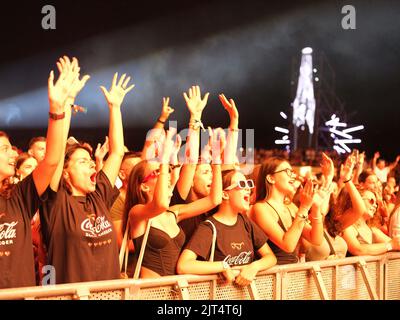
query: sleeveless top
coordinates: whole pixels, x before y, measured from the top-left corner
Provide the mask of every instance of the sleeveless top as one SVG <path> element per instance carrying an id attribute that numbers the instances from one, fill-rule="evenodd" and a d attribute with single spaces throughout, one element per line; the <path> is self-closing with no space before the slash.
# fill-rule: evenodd
<path id="1" fill-rule="evenodd" d="M 299 261 L 296 251 L 289 253 L 283 250 L 273 242 L 272 242 L 269 238 L 267 242 L 277 259 L 277 264 L 280 265 L 294 263 L 298 263 Z M 282 229 L 286 232 L 288 231 L 286 227 L 285 227 L 281 218 L 279 214 L 275 208 L 267 201 L 265 202 L 274 210 L 278 217 L 278 223 Z M 289 208 L 288 209 L 293 223 L 293 218 Z"/>
<path id="2" fill-rule="evenodd" d="M 360 244 L 372 244 L 373 242 L 373 240 L 371 241 L 363 236 L 360 232 L 358 226 L 355 224 L 352 225 L 352 226 L 356 232 L 357 233 L 356 237 Z M 354 256 L 349 252 L 348 251 L 347 256 Z"/>
<path id="3" fill-rule="evenodd" d="M 163 230 L 151 226 L 148 237 L 144 255 L 143 257 L 142 266 L 147 268 L 157 273 L 161 276 L 176 275 L 176 265 L 184 244 L 185 242 L 185 234 L 180 226 L 178 235 L 172 238 Z M 134 245 L 137 250 L 135 250 L 135 257 L 134 268 L 136 267 L 136 263 L 139 255 L 144 236 L 144 234 L 139 237 L 134 239 L 133 238 Z"/>
<path id="4" fill-rule="evenodd" d="M 319 246 L 309 244 L 305 254 L 306 254 L 306 261 L 312 261 L 323 260 L 327 259 L 330 255 L 336 255 L 340 258 L 344 258 L 346 256 L 347 248 L 347 244 L 343 238 L 339 236 L 334 237 L 336 238 L 331 237 L 324 228 L 324 238 L 322 244 Z"/>

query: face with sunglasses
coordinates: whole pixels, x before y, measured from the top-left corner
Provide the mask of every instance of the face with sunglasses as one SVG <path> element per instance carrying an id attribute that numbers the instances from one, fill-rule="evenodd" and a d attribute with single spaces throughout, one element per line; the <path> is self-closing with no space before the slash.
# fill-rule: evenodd
<path id="1" fill-rule="evenodd" d="M 288 196 L 293 196 L 296 192 L 298 186 L 296 183 L 296 175 L 291 166 L 288 162 L 285 161 L 277 166 L 276 170 L 272 173 L 267 175 L 266 179 L 266 183 L 272 185 L 276 188 L 281 192 Z"/>
<path id="2" fill-rule="evenodd" d="M 229 186 L 224 187 L 225 199 L 229 201 L 230 205 L 234 208 L 235 211 L 240 212 L 244 212 L 250 209 L 250 197 L 251 191 L 254 187 L 254 183 L 252 179 L 248 179 L 241 173 L 236 171 L 232 176 Z"/>
<path id="3" fill-rule="evenodd" d="M 374 215 L 378 207 L 378 206 L 375 194 L 372 192 L 367 190 L 365 191 L 364 191 L 362 195 L 362 199 L 363 199 L 367 210 L 366 211 L 368 218 L 372 218 Z"/>

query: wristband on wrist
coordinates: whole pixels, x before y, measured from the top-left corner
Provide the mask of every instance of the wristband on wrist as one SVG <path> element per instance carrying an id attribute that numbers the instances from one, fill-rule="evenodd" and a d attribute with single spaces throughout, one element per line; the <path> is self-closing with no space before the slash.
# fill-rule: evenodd
<path id="1" fill-rule="evenodd" d="M 165 123 L 165 121 L 161 121 L 158 117 L 157 123 L 158 122 L 164 125 Z"/>
<path id="2" fill-rule="evenodd" d="M 61 113 L 63 114 L 58 114 L 49 112 L 49 118 L 53 120 L 60 120 L 65 118 L 65 112 Z"/>
<path id="3" fill-rule="evenodd" d="M 301 220 L 306 221 L 308 220 L 308 215 L 306 214 L 297 214 L 297 218 L 298 216 Z"/>
<path id="4" fill-rule="evenodd" d="M 342 182 L 345 184 L 349 182 L 352 181 L 353 177 L 351 177 L 351 178 L 345 181 Z"/>

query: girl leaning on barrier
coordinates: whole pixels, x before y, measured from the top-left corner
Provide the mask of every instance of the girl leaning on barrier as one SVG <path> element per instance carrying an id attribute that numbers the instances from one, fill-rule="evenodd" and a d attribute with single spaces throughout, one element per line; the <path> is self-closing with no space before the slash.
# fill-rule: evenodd
<path id="1" fill-rule="evenodd" d="M 394 250 L 400 250 L 400 235 L 394 234 L 392 239 L 389 237 L 378 228 L 370 225 L 370 221 L 373 217 L 378 207 L 376 194 L 369 190 L 362 190 L 360 192 L 366 208 L 365 212 L 363 214 L 355 223 L 344 230 L 343 237 L 347 242 L 349 253 L 354 256 L 365 255 L 379 255 Z"/>
<path id="2" fill-rule="evenodd" d="M 53 70 L 48 78 L 49 118 L 47 136 L 47 147 L 44 159 L 26 178 L 14 185 L 9 183 L 9 179 L 15 174 L 15 168 L 17 153 L 13 150 L 8 137 L 4 132 L 0 132 L 0 254 L 0 288 L 35 286 L 35 277 L 31 230 L 31 219 L 39 208 L 40 198 L 48 186 L 62 156 L 62 147 L 66 142 L 62 135 L 65 122 L 69 121 L 66 115 L 69 111 L 70 107 L 65 104 L 70 91 L 79 79 L 79 69 L 76 62 L 75 67 L 64 68 L 55 84 Z"/>
<path id="3" fill-rule="evenodd" d="M 125 96 L 134 86 L 128 86 L 131 77 L 126 78 L 125 74 L 118 79 L 118 74 L 114 74 L 110 91 L 105 88 L 101 88 L 108 104 L 109 114 L 109 155 L 103 166 L 102 170 L 96 172 L 95 163 L 91 155 L 91 151 L 85 144 L 71 144 L 65 152 L 65 156 L 60 162 L 46 193 L 47 198 L 40 213 L 43 235 L 48 251 L 49 263 L 56 269 L 56 283 L 63 283 L 117 279 L 120 275 L 118 260 L 118 248 L 116 234 L 113 227 L 109 211 L 118 194 L 118 190 L 114 186 L 124 153 L 124 144 L 121 106 Z M 82 88 L 89 77 L 85 76 L 69 95 L 68 105 L 73 105 L 75 98 Z M 67 57 L 59 61 L 58 66 L 61 71 L 73 64 Z M 69 128 L 69 122 L 64 128 L 62 135 L 63 139 L 67 139 Z"/>
<path id="4" fill-rule="evenodd" d="M 209 274 L 222 273 L 228 283 L 233 281 L 240 285 L 249 285 L 258 272 L 270 268 L 276 264 L 276 258 L 266 242 L 267 238 L 260 228 L 242 213 L 249 210 L 250 191 L 254 186 L 253 180 L 249 180 L 239 171 L 232 170 L 224 172 L 223 178 L 223 200 L 216 213 L 205 221 L 201 223 L 179 258 L 177 268 L 178 274 Z M 239 274 L 236 279 L 232 271 L 232 267 L 241 267 Z M 213 246 L 215 250 L 211 256 Z"/>
<path id="5" fill-rule="evenodd" d="M 210 195 L 187 204 L 169 206 L 174 186 L 171 182 L 170 164 L 171 154 L 173 158 L 177 157 L 180 144 L 176 145 L 174 150 L 172 138 L 176 131 L 171 129 L 167 133 L 158 156 L 158 161 L 143 160 L 134 167 L 129 178 L 123 221 L 124 230 L 128 226 L 130 238 L 134 240 L 136 260 L 140 262 L 140 253 L 144 240 L 145 244 L 142 262 L 140 268 L 140 278 L 153 278 L 176 274 L 176 264 L 185 241 L 185 235 L 182 228 L 177 224 L 181 221 L 203 213 L 209 211 L 221 202 L 221 152 L 213 152 L 212 168 L 213 174 Z M 214 131 L 212 140 L 218 144 L 224 134 L 221 129 L 219 132 Z"/>
<path id="6" fill-rule="evenodd" d="M 298 207 L 291 201 L 296 192 L 296 176 L 291 166 L 284 158 L 276 157 L 271 157 L 265 161 L 261 166 L 257 180 L 256 187 L 256 203 L 252 208 L 250 215 L 251 219 L 262 229 L 269 239 L 268 243 L 278 259 L 278 264 L 296 263 L 299 261 L 298 254 L 300 246 L 300 240 L 303 237 L 311 243 L 315 245 L 321 245 L 323 238 L 323 224 L 321 212 L 321 207 L 326 193 L 322 190 L 315 191 L 312 183 L 309 179 L 300 193 L 300 206 Z M 307 223 L 310 218 L 311 224 Z"/>

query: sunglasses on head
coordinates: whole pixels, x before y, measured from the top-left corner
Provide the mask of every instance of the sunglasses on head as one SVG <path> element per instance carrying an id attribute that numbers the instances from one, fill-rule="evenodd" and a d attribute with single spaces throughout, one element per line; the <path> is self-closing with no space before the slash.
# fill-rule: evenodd
<path id="1" fill-rule="evenodd" d="M 144 177 L 141 183 L 145 183 L 152 179 L 157 178 L 160 174 L 160 169 L 155 169 L 157 170 L 154 170 L 148 175 Z M 169 173 L 171 173 L 171 168 L 169 168 Z"/>
<path id="2" fill-rule="evenodd" d="M 240 180 L 224 189 L 226 191 L 232 190 L 233 189 L 237 187 L 240 189 L 245 189 L 246 187 L 250 189 L 253 189 L 254 187 L 254 183 L 252 179 L 248 179 L 250 180 Z"/>

